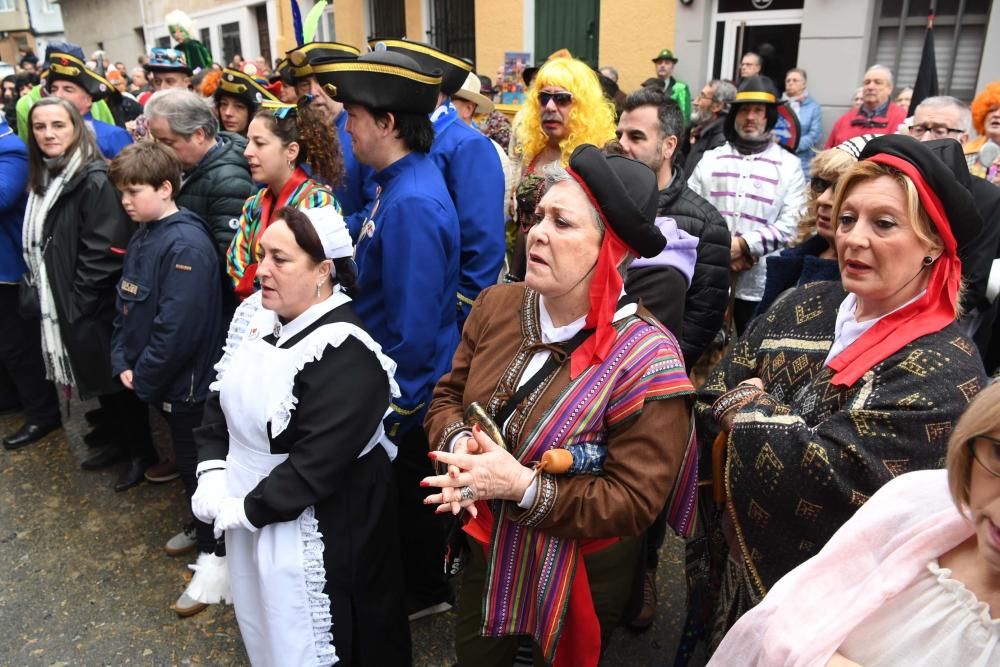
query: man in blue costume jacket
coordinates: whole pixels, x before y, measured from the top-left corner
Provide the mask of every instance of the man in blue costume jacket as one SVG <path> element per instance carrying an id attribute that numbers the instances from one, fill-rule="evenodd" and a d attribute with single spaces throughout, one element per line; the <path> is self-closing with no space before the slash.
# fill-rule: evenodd
<path id="1" fill-rule="evenodd" d="M 454 298 L 459 288 L 460 222 L 442 174 L 428 155 L 434 135 L 428 115 L 436 106 L 441 79 L 438 71 L 428 72 L 406 55 L 379 50 L 351 60 L 331 59 L 312 63 L 313 74 L 330 95 L 344 105 L 355 158 L 374 169 L 378 193 L 357 237 L 355 255 L 358 266 L 359 295 L 353 300 L 357 313 L 385 353 L 398 364 L 395 377 L 401 391 L 385 421 L 386 432 L 400 449 L 393 465 L 399 496 L 399 524 L 410 619 L 449 609 L 454 598 L 442 571 L 446 526 L 423 501 L 422 477 L 433 473 L 427 454 L 429 447 L 422 423 L 436 381 L 448 370 L 459 339 Z"/>
<path id="2" fill-rule="evenodd" d="M 456 297 L 459 329 L 463 325 L 473 301 L 484 288 L 496 283 L 503 265 L 505 249 L 504 222 L 504 181 L 503 168 L 492 144 L 484 135 L 461 120 L 449 97 L 460 90 L 472 68 L 470 64 L 428 45 L 416 42 L 389 39 L 373 40 L 371 44 L 384 43 L 388 49 L 411 57 L 426 71 L 438 70 L 442 71 L 442 84 L 436 107 L 431 116 L 435 134 L 430 154 L 444 177 L 459 216 L 462 243 L 459 287 Z"/>
<path id="3" fill-rule="evenodd" d="M 109 160 L 113 159 L 120 150 L 132 142 L 128 132 L 117 126 L 97 120 L 90 114 L 93 103 L 109 96 L 113 90 L 111 84 L 102 76 L 87 68 L 79 58 L 68 53 L 53 52 L 49 56 L 49 68 L 43 75 L 43 84 L 48 95 L 64 98 L 75 106 L 94 133 L 101 153 Z"/>

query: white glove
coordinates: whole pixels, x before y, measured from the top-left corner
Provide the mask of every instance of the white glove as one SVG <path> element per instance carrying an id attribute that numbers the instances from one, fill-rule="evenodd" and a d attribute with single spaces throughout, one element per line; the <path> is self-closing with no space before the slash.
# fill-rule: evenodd
<path id="1" fill-rule="evenodd" d="M 229 495 L 228 491 L 227 474 L 223 468 L 204 472 L 198 479 L 197 489 L 192 497 L 191 504 L 192 512 L 197 519 L 205 523 L 212 523 L 218 514 L 221 501 Z"/>
<path id="2" fill-rule="evenodd" d="M 226 497 L 221 501 L 217 515 L 214 522 L 214 534 L 217 539 L 221 538 L 226 530 L 242 528 L 255 533 L 258 529 L 247 518 L 244 507 L 244 497 Z"/>

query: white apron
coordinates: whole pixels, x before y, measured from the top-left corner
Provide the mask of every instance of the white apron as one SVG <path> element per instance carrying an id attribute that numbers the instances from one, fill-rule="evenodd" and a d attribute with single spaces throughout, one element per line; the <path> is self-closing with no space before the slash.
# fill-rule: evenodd
<path id="1" fill-rule="evenodd" d="M 233 601 L 244 644 L 253 667 L 324 666 L 335 664 L 338 660 L 333 642 L 329 598 L 323 591 L 326 581 L 323 557 L 324 543 L 312 507 L 307 507 L 296 520 L 271 524 L 253 533 L 241 528 L 226 531 L 226 545 Z M 398 396 L 398 387 L 392 377 L 395 367 L 366 332 L 349 323 L 334 323 L 320 326 L 287 350 L 267 343 L 261 338 L 272 333 L 276 319 L 273 312 L 259 308 L 246 319 L 247 326 L 235 342 L 231 332 L 227 353 L 219 365 L 218 390 L 229 433 L 229 453 L 225 462 L 230 496 L 243 497 L 289 456 L 269 453 L 268 424 L 274 437 L 284 430 L 297 401 L 292 392 L 295 377 L 305 364 L 320 358 L 327 346 L 337 347 L 349 336 L 355 337 L 375 353 L 387 373 L 393 395 Z M 395 452 L 380 426 L 358 458 L 382 443 L 393 457 Z M 340 304 L 350 299 L 340 294 L 330 297 Z"/>

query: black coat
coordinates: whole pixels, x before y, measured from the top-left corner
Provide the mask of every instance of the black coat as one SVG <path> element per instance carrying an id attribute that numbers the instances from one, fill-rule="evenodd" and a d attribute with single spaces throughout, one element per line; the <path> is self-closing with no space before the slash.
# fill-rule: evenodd
<path id="1" fill-rule="evenodd" d="M 673 218 L 679 229 L 699 239 L 696 264 L 691 283 L 686 293 L 682 327 L 678 335 L 687 368 L 695 363 L 721 328 L 728 303 L 728 294 L 730 286 L 730 256 L 731 236 L 724 219 L 711 204 L 688 187 L 685 170 L 677 166 L 671 183 L 659 193 L 657 215 Z"/>
<path id="2" fill-rule="evenodd" d="M 727 114 L 721 114 L 717 119 L 709 123 L 700 133 L 695 141 L 689 148 L 684 164 L 684 172 L 691 175 L 704 153 L 724 144 L 726 140 L 724 133 L 724 127 Z"/>
<path id="3" fill-rule="evenodd" d="M 95 160 L 82 168 L 66 185 L 46 218 L 43 233 L 44 259 L 58 317 L 61 336 L 67 352 L 80 397 L 85 399 L 122 390 L 121 386 L 112 375 L 110 360 L 111 337 L 115 311 L 115 287 L 121 273 L 124 251 L 135 228 L 120 205 L 119 196 L 108 179 L 106 162 Z"/>
<path id="4" fill-rule="evenodd" d="M 230 243 L 236 231 L 244 202 L 257 190 L 250 176 L 249 168 L 243 154 L 247 141 L 243 136 L 227 132 L 219 132 L 221 145 L 206 156 L 201 163 L 184 176 L 176 201 L 178 206 L 191 210 L 206 222 L 215 242 L 223 273 L 225 273 L 225 257 Z"/>

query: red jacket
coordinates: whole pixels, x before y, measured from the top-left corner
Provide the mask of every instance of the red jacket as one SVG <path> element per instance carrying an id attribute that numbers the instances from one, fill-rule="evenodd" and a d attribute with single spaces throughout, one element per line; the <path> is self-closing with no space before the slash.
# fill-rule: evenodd
<path id="1" fill-rule="evenodd" d="M 873 134 L 878 135 L 895 133 L 898 127 L 906 119 L 906 110 L 896 105 L 890 101 L 884 115 L 879 114 L 869 119 L 858 109 L 849 110 L 838 119 L 832 129 L 824 148 L 832 148 L 849 139 L 865 134 Z"/>

